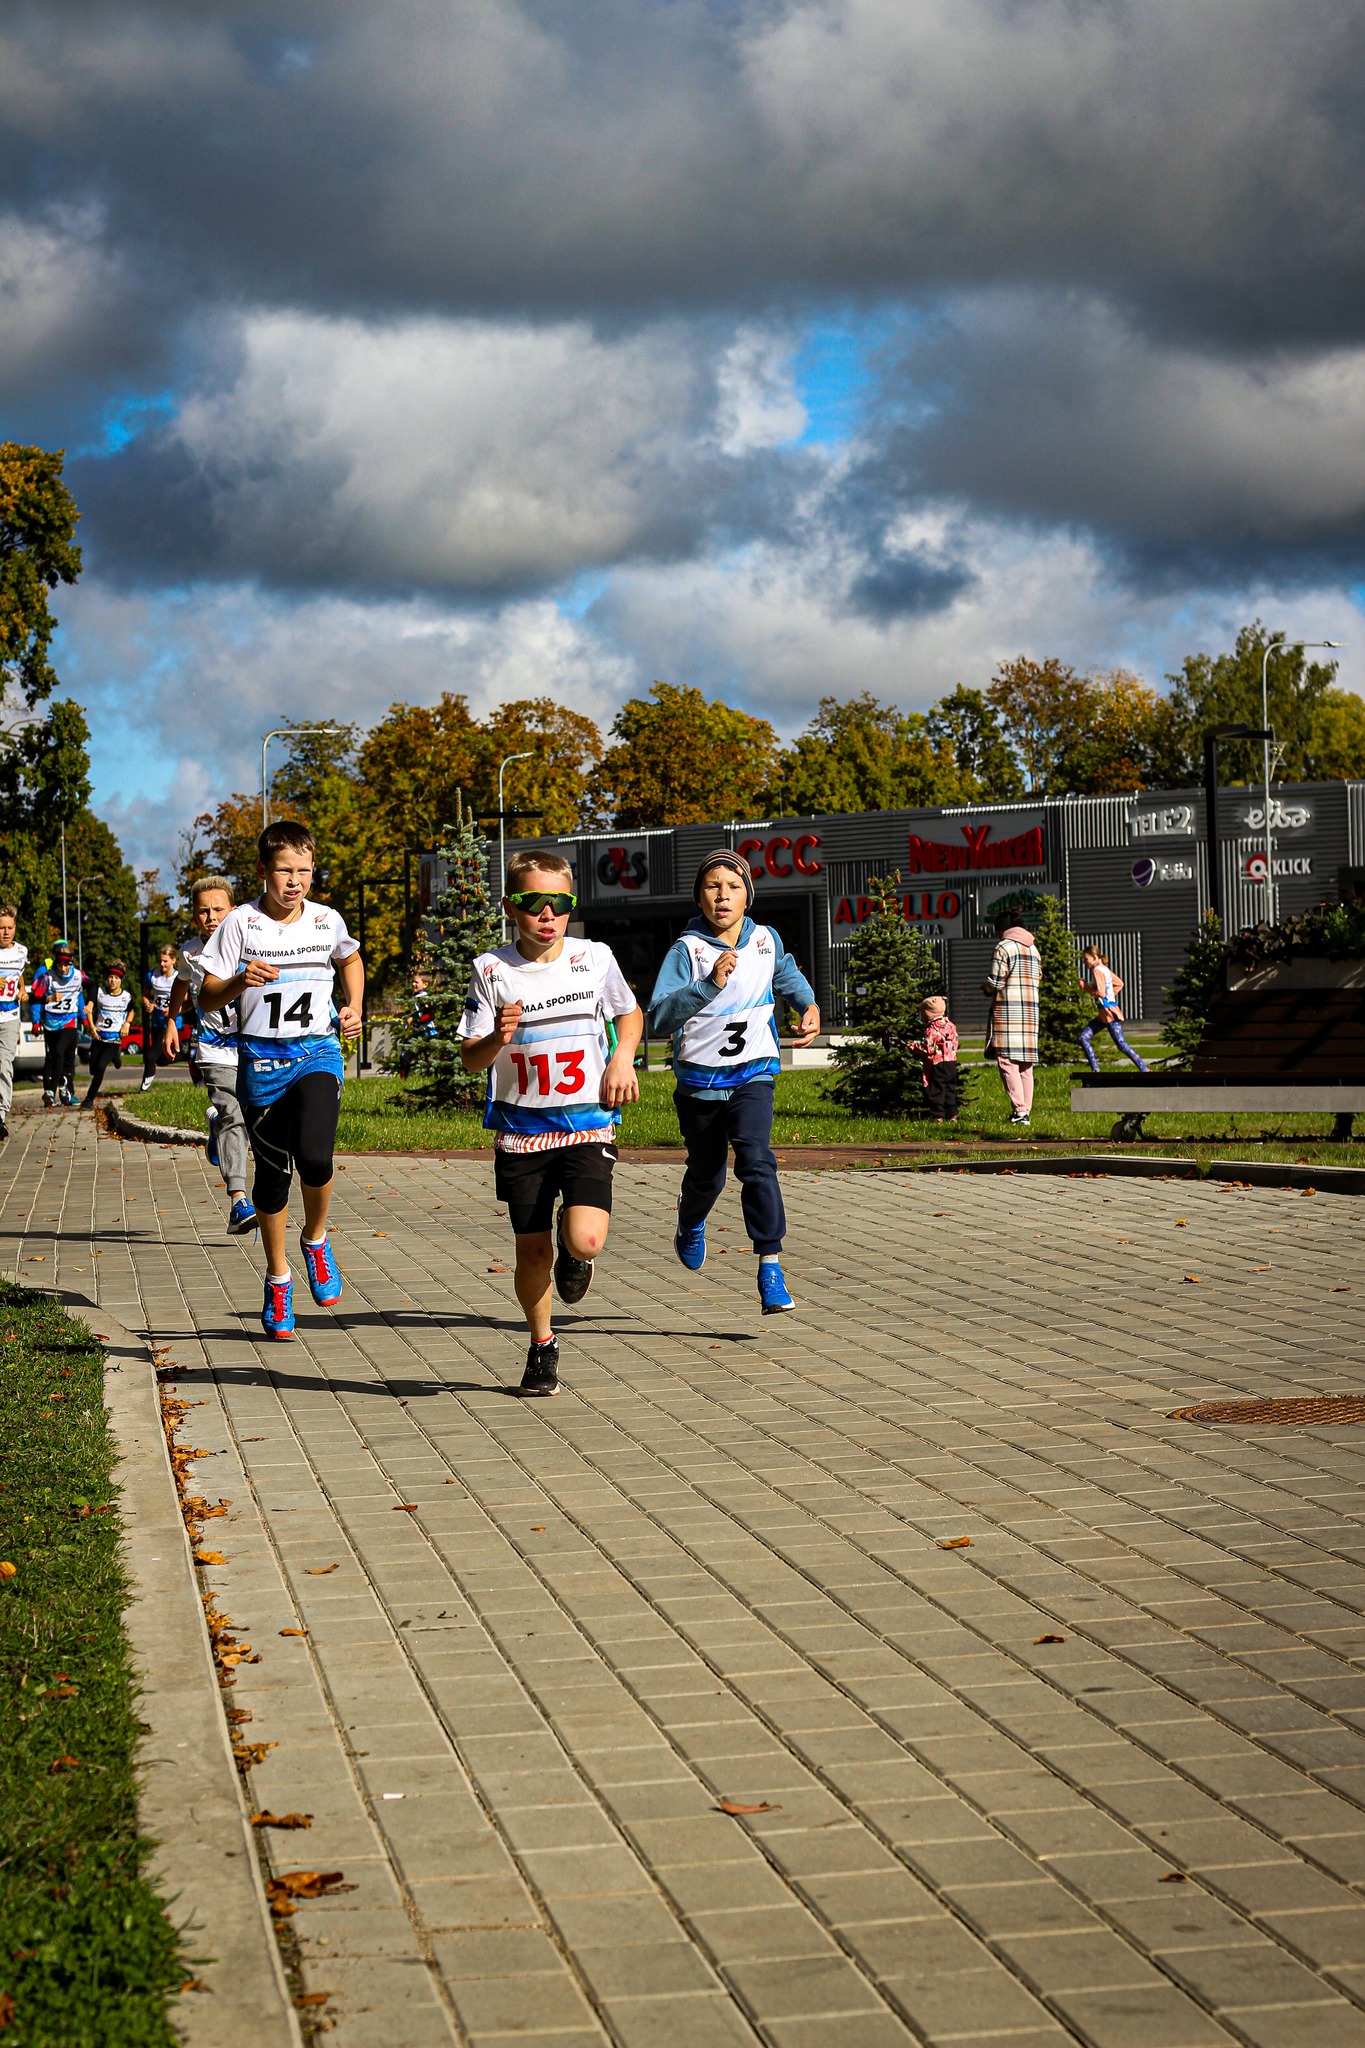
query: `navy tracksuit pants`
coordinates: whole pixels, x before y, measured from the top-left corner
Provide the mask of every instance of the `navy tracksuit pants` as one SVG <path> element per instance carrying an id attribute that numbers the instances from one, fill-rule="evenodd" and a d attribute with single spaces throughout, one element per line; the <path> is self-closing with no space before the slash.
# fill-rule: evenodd
<path id="1" fill-rule="evenodd" d="M 786 1220 L 771 1137 L 774 1103 L 774 1082 L 757 1080 L 739 1086 L 725 1099 L 704 1099 L 675 1090 L 675 1105 L 687 1153 L 678 1218 L 683 1227 L 703 1221 L 720 1195 L 727 1177 L 727 1152 L 732 1146 L 741 1187 L 741 1206 L 746 1229 L 757 1254 L 777 1254 L 782 1249 Z"/>

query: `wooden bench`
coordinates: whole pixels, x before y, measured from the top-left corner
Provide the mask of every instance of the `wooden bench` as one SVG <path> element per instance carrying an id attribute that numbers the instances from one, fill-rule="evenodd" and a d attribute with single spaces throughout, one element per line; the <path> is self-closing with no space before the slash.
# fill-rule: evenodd
<path id="1" fill-rule="evenodd" d="M 1334 1142 L 1350 1141 L 1355 1114 L 1365 1111 L 1365 961 L 1292 960 L 1253 970 L 1229 964 L 1227 990 L 1213 1003 L 1202 1040 L 1188 1069 L 1072 1074 L 1071 1108 L 1078 1113 L 1116 1113 L 1115 1138 L 1140 1138 L 1145 1115 L 1160 1111 L 1188 1113 L 1332 1113 Z"/>

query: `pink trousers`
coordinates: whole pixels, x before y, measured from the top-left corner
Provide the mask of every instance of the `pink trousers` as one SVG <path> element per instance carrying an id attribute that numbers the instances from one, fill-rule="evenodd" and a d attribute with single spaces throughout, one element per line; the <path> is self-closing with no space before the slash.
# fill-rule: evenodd
<path id="1" fill-rule="evenodd" d="M 1005 1089 L 1013 1111 L 1027 1116 L 1032 1112 L 1034 1070 L 1032 1066 L 1023 1065 L 997 1054 L 997 1062 Z"/>

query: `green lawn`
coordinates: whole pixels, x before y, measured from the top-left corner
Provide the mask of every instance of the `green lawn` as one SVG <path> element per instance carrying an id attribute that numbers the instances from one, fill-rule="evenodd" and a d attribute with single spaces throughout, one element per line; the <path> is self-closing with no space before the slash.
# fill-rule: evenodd
<path id="1" fill-rule="evenodd" d="M 954 1129 L 908 1118 L 854 1117 L 829 1100 L 825 1073 L 809 1070 L 784 1073 L 777 1082 L 774 1138 L 783 1148 L 802 1145 L 881 1144 L 908 1141 L 936 1145 L 952 1138 L 988 1143 L 994 1151 L 1028 1142 L 1028 1137 L 1107 1139 L 1113 1116 L 1077 1115 L 1069 1110 L 1070 1069 L 1038 1069 L 1032 1130 L 1023 1138 L 1008 1126 L 1008 1104 L 995 1068 L 976 1069 L 971 1106 Z M 1150 1115 L 1146 1137 L 1166 1149 L 1235 1156 L 1253 1140 L 1256 1158 L 1322 1158 L 1338 1164 L 1365 1163 L 1365 1143 L 1337 1147 L 1324 1143 L 1333 1124 L 1330 1115 Z M 339 1134 L 341 1150 L 413 1152 L 488 1147 L 492 1141 L 475 1112 L 437 1112 L 406 1107 L 404 1085 L 395 1079 L 367 1078 L 345 1084 Z M 625 1146 L 668 1147 L 680 1145 L 669 1073 L 654 1070 L 642 1076 L 642 1101 L 626 1109 L 621 1139 Z M 203 1092 L 183 1083 L 158 1083 L 151 1098 L 132 1097 L 130 1108 L 184 1128 L 205 1128 Z"/>
<path id="2" fill-rule="evenodd" d="M 104 1412 L 102 1355 L 89 1333 L 49 1298 L 0 1282 L 0 1560 L 16 1569 L 0 1574 L 0 2014 L 6 2040 L 32 2048 L 173 2048 L 167 1997 L 189 1974 L 163 1906 L 143 1873 L 150 1845 L 137 1832 L 134 1756 L 139 1727 L 122 1613 L 127 1593 L 111 1475 L 115 1459 Z"/>

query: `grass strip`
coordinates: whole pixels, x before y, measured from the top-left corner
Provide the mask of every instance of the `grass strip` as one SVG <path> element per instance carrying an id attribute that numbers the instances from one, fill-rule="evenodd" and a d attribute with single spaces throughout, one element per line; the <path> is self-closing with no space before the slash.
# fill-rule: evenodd
<path id="1" fill-rule="evenodd" d="M 1071 1112 L 1069 1068 L 1038 1068 L 1032 1126 L 1025 1135 L 1008 1126 L 1009 1105 L 994 1067 L 977 1074 L 970 1104 L 956 1126 L 940 1126 L 918 1118 L 853 1116 L 828 1099 L 826 1075 L 818 1070 L 786 1071 L 777 1079 L 773 1137 L 778 1148 L 897 1143 L 942 1144 L 945 1158 L 953 1141 L 1011 1149 L 1034 1138 L 1103 1140 L 1107 1151 L 1129 1149 L 1108 1139 L 1114 1115 Z M 1319 1160 L 1340 1165 L 1365 1164 L 1365 1144 L 1330 1145 L 1331 1114 L 1150 1114 L 1146 1123 L 1145 1149 L 1175 1150 L 1193 1147 L 1221 1156 L 1273 1158 Z M 480 1111 L 421 1109 L 396 1078 L 367 1077 L 344 1084 L 338 1150 L 349 1153 L 491 1149 L 492 1133 L 483 1129 Z M 622 1148 L 681 1147 L 670 1072 L 641 1073 L 641 1101 L 626 1108 L 621 1133 Z M 188 1083 L 159 1083 L 148 1095 L 125 1098 L 132 1113 L 179 1128 L 205 1130 L 205 1094 Z"/>
<path id="2" fill-rule="evenodd" d="M 0 2041 L 41 2048 L 172 2048 L 167 1997 L 188 1977 L 175 1932 L 145 1872 L 151 1845 L 138 1830 L 134 1758 L 140 1730 L 123 1611 L 128 1594 L 112 1475 L 116 1457 L 103 1401 L 103 1354 L 87 1329 L 49 1297 L 0 1281 L 0 1822 Z"/>

